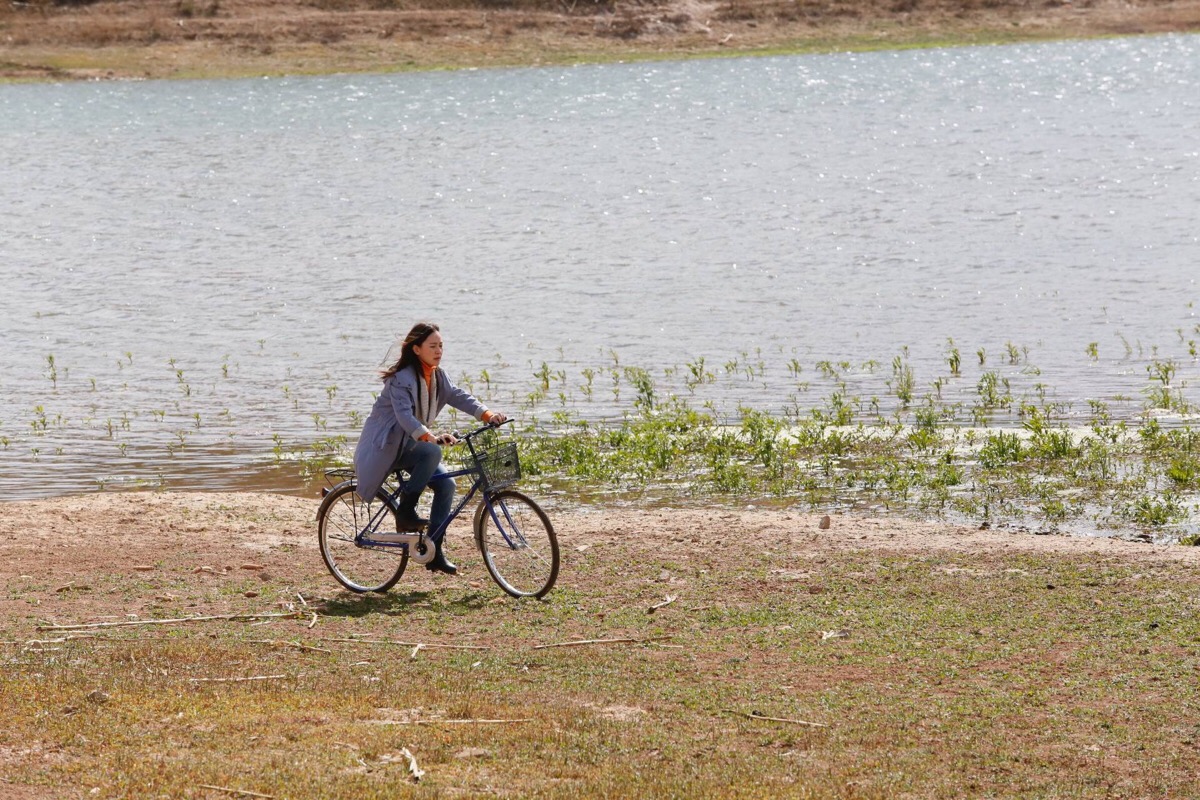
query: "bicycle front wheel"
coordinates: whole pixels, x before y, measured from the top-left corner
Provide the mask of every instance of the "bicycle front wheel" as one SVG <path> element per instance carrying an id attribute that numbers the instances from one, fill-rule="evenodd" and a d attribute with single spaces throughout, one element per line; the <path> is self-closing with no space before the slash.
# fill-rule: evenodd
<path id="1" fill-rule="evenodd" d="M 356 593 L 385 592 L 396 584 L 406 567 L 409 556 L 403 547 L 362 545 L 358 533 L 368 528 L 367 535 L 374 531 L 389 532 L 397 530 L 395 515 L 383 490 L 370 502 L 365 502 L 357 495 L 355 481 L 346 481 L 334 488 L 324 499 L 318 512 L 319 545 L 322 557 L 329 571 L 342 586 Z"/>
<path id="2" fill-rule="evenodd" d="M 515 597 L 542 597 L 552 589 L 557 578 L 560 560 L 556 535 L 548 516 L 532 499 L 517 491 L 503 490 L 485 498 L 477 509 L 474 522 L 475 537 L 488 571 L 497 584 L 508 594 Z"/>

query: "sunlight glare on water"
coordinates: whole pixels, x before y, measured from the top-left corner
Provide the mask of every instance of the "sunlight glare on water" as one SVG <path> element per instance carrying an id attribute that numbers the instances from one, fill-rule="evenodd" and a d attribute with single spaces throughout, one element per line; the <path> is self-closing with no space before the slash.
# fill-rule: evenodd
<path id="1" fill-rule="evenodd" d="M 705 357 L 711 369 L 733 360 L 765 362 L 763 375 L 714 387 L 718 401 L 778 410 L 796 386 L 784 365 L 794 357 L 816 383 L 816 361 L 882 364 L 857 376 L 856 391 L 885 398 L 891 359 L 903 352 L 924 386 L 943 372 L 950 338 L 970 362 L 1015 343 L 1052 393 L 1067 402 L 1139 396 L 1150 358 L 1178 359 L 1181 379 L 1192 378 L 1200 197 L 1200 36 L 1167 36 L 1018 46 L 468 72 L 231 81 L 92 83 L 0 87 L 0 143 L 6 155 L 0 187 L 0 314 L 5 348 L 0 361 L 0 497 L 94 489 L 99 482 L 157 480 L 175 486 L 250 486 L 270 475 L 277 442 L 353 433 L 352 411 L 368 411 L 377 364 L 395 335 L 425 317 L 443 324 L 453 376 L 490 374 L 497 404 L 514 408 L 542 361 L 571 373 L 620 361 L 655 373 Z M 576 392 L 572 406 L 611 414 Z"/>

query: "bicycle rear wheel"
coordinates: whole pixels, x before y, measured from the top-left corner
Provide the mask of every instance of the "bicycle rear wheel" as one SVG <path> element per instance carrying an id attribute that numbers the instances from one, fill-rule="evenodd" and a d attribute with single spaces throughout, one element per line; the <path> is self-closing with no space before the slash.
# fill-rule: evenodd
<path id="1" fill-rule="evenodd" d="M 387 500 L 387 495 L 381 490 L 371 502 L 364 502 L 357 494 L 355 480 L 340 483 L 324 499 L 318 512 L 318 532 L 321 555 L 329 571 L 342 586 L 356 593 L 385 592 L 396 584 L 406 567 L 409 556 L 403 547 L 362 545 L 356 542 L 357 534 L 368 526 L 374 531 L 389 532 L 397 530 L 395 514 Z"/>
<path id="2" fill-rule="evenodd" d="M 555 532 L 547 514 L 531 499 L 518 491 L 504 490 L 485 498 L 476 511 L 474 523 L 475 538 L 489 572 L 497 584 L 507 593 L 515 597 L 544 597 L 554 586 L 559 570 L 559 550 Z"/>

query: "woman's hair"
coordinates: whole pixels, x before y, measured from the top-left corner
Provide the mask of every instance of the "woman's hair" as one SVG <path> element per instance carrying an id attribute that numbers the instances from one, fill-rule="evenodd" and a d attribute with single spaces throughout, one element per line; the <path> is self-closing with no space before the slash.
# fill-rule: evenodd
<path id="1" fill-rule="evenodd" d="M 389 367 L 381 371 L 382 380 L 387 380 L 406 368 L 418 364 L 420 360 L 413 350 L 414 346 L 421 346 L 435 332 L 440 330 L 439 326 L 433 323 L 425 322 L 418 322 L 408 333 L 403 342 L 399 359 Z"/>

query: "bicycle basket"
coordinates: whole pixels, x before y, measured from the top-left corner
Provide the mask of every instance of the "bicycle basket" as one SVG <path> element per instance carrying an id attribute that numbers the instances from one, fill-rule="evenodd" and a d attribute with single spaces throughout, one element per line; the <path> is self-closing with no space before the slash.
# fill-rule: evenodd
<path id="1" fill-rule="evenodd" d="M 515 484 L 521 478 L 521 473 L 517 447 L 515 441 L 505 444 L 496 446 L 489 450 L 476 452 L 475 465 L 479 470 L 484 488 L 491 490 L 502 488 Z"/>

